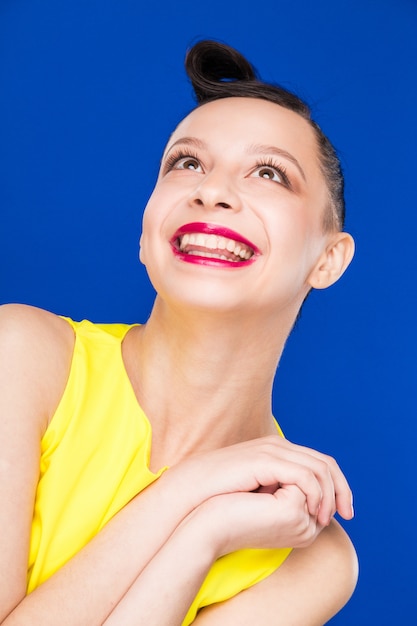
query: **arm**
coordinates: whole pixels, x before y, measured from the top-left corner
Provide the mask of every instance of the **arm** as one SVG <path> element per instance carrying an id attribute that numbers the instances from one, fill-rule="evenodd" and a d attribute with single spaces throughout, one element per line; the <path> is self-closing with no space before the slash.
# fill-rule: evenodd
<path id="1" fill-rule="evenodd" d="M 106 626 L 138 626 L 150 624 L 161 626 L 181 626 L 189 608 L 214 561 L 221 556 L 248 546 L 256 548 L 293 546 L 297 547 L 278 570 L 267 579 L 227 601 L 201 610 L 194 622 L 205 626 L 221 624 L 233 626 L 238 623 L 243 626 L 258 623 L 274 626 L 286 626 L 290 623 L 302 626 L 318 626 L 335 614 L 349 598 L 354 588 L 357 572 L 356 556 L 348 537 L 334 519 L 322 534 L 316 518 L 308 513 L 305 496 L 295 485 L 278 489 L 276 493 L 239 493 L 216 496 L 198 507 L 180 526 L 143 571 L 105 623 Z"/>
<path id="2" fill-rule="evenodd" d="M 305 495 L 311 513 L 328 522 L 337 505 L 341 514 L 350 515 L 350 492 L 340 471 L 327 457 L 291 444 L 277 437 L 241 444 L 188 459 L 166 473 L 119 512 L 95 538 L 68 563 L 45 583 L 29 595 L 25 596 L 26 565 L 34 495 L 38 476 L 40 438 L 65 386 L 72 353 L 73 336 L 66 323 L 52 315 L 11 306 L 1 313 L 2 340 L 0 372 L 1 391 L 0 436 L 0 497 L 3 503 L 0 521 L 1 552 L 0 571 L 0 618 L 4 624 L 101 624 L 125 595 L 128 590 L 163 546 L 169 547 L 169 539 L 184 518 L 202 503 L 216 495 L 257 489 L 261 485 L 269 488 L 280 483 L 297 484 Z M 139 585 L 147 588 L 144 577 Z"/>
<path id="3" fill-rule="evenodd" d="M 281 488 L 275 493 L 238 493 L 216 496 L 203 503 L 189 515 L 150 562 L 106 621 L 105 626 L 134 626 L 149 624 L 161 626 L 180 626 L 191 604 L 214 561 L 225 554 L 247 547 L 285 547 L 289 545 L 306 545 L 313 541 L 321 529 L 313 516 L 309 515 L 304 494 L 295 486 Z"/>
<path id="4" fill-rule="evenodd" d="M 251 626 L 258 623 L 267 626 L 320 626 L 326 623 L 347 603 L 355 588 L 358 574 L 358 565 L 355 550 L 346 534 L 334 519 L 330 524 L 309 547 L 294 550 L 279 569 L 266 579 L 225 602 L 202 609 L 193 623 L 197 626 L 237 626 Z"/>
<path id="5" fill-rule="evenodd" d="M 50 387 L 42 382 L 47 380 L 52 369 L 65 378 L 65 364 L 56 360 L 52 350 L 48 355 L 49 334 L 29 308 L 11 305 L 0 309 L 0 523 L 0 622 L 25 595 L 26 589 L 27 557 L 34 498 L 39 470 L 39 442 L 48 420 L 46 405 L 58 402 Z M 37 329 L 36 347 L 31 348 L 29 338 L 31 325 Z M 43 344 L 42 358 L 37 358 Z M 35 377 L 32 372 L 39 372 Z M 63 338 L 61 349 L 65 342 Z M 21 328 L 27 329 L 22 333 Z"/>
<path id="6" fill-rule="evenodd" d="M 49 419 L 58 404 L 67 380 L 73 348 L 73 333 L 67 323 L 53 315 L 27 307 L 9 306 L 0 309 L 0 498 L 2 504 L 0 508 L 0 622 L 7 624 L 100 624 L 126 591 L 134 579 L 192 507 L 186 490 L 182 498 L 176 498 L 176 488 L 171 485 L 171 474 L 164 476 L 152 490 L 148 489 L 121 511 L 92 542 L 54 576 L 32 594 L 26 596 L 26 582 L 29 541 L 35 493 L 39 472 L 39 455 L 40 441 Z M 154 524 L 161 508 L 166 512 L 161 523 Z M 88 593 L 88 584 L 94 585 L 94 594 Z"/>
<path id="7" fill-rule="evenodd" d="M 160 626 L 180 626 L 216 556 L 214 545 L 211 540 L 212 534 L 206 524 L 201 523 L 200 515 L 192 514 L 181 524 L 136 580 L 106 621 L 104 626 L 146 626 L 156 624 Z"/>

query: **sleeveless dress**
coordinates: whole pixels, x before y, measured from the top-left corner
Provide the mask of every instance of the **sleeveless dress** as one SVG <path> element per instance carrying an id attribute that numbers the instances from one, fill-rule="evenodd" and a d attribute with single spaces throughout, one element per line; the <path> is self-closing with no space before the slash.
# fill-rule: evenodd
<path id="1" fill-rule="evenodd" d="M 124 324 L 94 324 L 88 321 L 75 322 L 65 317 L 75 331 L 75 347 L 68 381 L 59 405 L 42 439 L 41 446 L 40 476 L 36 494 L 31 534 L 28 570 L 28 592 L 32 591 L 58 570 L 95 536 L 112 517 L 136 495 L 159 477 L 168 468 L 164 467 L 154 474 L 149 468 L 152 435 L 150 423 L 138 403 L 123 363 L 121 345 L 124 337 L 132 326 Z M 226 600 L 270 575 L 286 558 L 292 549 L 262 550 L 246 549 L 223 556 L 214 563 L 207 575 L 183 622 L 183 626 L 191 624 L 200 608 L 218 602 Z"/>

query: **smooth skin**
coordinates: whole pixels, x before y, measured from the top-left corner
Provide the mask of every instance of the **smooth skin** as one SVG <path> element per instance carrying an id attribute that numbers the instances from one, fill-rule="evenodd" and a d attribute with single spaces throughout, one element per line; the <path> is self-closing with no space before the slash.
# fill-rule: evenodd
<path id="1" fill-rule="evenodd" d="M 313 133 L 303 118 L 274 104 L 256 99 L 226 99 L 207 104 L 191 113 L 173 133 L 163 158 L 160 175 L 144 216 L 141 256 L 158 293 L 148 324 L 130 330 L 122 345 L 126 369 L 139 402 L 151 421 L 153 433 L 151 470 L 168 464 L 171 468 L 121 510 L 82 551 L 29 596 L 25 589 L 30 527 L 39 467 L 39 443 L 61 397 L 68 378 L 74 342 L 73 331 L 65 321 L 45 311 L 13 304 L 0 309 L 0 500 L 0 623 L 8 625 L 143 624 L 150 626 L 179 626 L 213 561 L 221 555 L 243 547 L 296 547 L 276 573 L 227 602 L 201 610 L 195 624 L 320 625 L 343 606 L 354 590 L 358 567 L 351 543 L 333 517 L 336 511 L 346 519 L 352 518 L 351 490 L 333 458 L 277 437 L 270 406 L 274 372 L 299 307 L 310 288 L 325 288 L 337 280 L 350 262 L 354 242 L 347 233 L 322 231 L 323 217 L 328 191 L 320 170 Z M 181 225 L 198 221 L 231 228 L 256 244 L 260 252 L 255 261 L 240 269 L 211 267 L 179 261 L 172 252 L 171 237 Z M 259 167 L 259 146 L 273 146 L 291 155 L 278 158 L 290 182 L 285 183 L 275 167 Z M 192 138 L 192 151 L 168 167 L 166 157 L 175 148 L 190 149 Z"/>

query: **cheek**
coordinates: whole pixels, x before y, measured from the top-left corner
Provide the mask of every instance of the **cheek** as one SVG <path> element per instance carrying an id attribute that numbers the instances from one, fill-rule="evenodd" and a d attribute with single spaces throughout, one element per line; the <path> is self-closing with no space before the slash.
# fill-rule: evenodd
<path id="1" fill-rule="evenodd" d="M 152 232 L 154 232 L 154 228 L 152 224 L 152 220 L 149 218 L 149 214 L 145 215 L 142 224 L 142 233 L 140 237 L 139 244 L 139 260 L 143 265 L 147 266 L 149 262 L 152 258 L 154 256 L 151 249 L 152 245 Z"/>
<path id="2" fill-rule="evenodd" d="M 147 261 L 146 254 L 148 250 L 149 244 L 149 236 L 153 229 L 152 224 L 153 219 L 152 202 L 152 195 L 146 206 L 143 214 L 142 223 L 142 230 L 139 242 L 139 258 L 142 264 L 147 265 Z"/>
<path id="3" fill-rule="evenodd" d="M 146 265 L 146 259 L 144 251 L 143 242 L 143 236 L 142 234 L 139 240 L 139 258 L 140 262 L 144 265 Z"/>
<path id="4" fill-rule="evenodd" d="M 270 238 L 272 246 L 282 250 L 287 249 L 293 250 L 302 244 L 308 236 L 310 225 L 303 207 L 297 202 L 292 202 L 288 200 L 272 206 L 267 215 L 267 225 L 266 229 Z"/>
<path id="5" fill-rule="evenodd" d="M 142 231 L 139 243 L 139 259 L 147 268 L 152 261 L 161 254 L 161 239 L 163 236 L 164 225 L 169 213 L 166 199 L 163 194 L 156 188 L 150 197 L 144 211 L 142 221 Z"/>
<path id="6" fill-rule="evenodd" d="M 307 277 L 315 263 L 322 244 L 322 235 L 319 219 L 315 220 L 304 203 L 286 203 L 270 218 L 268 229 L 270 239 L 269 243 L 274 266 L 278 268 L 285 268 L 285 273 L 290 283 L 293 283 L 299 287 Z M 282 280 L 286 283 L 286 278 L 282 275 Z"/>

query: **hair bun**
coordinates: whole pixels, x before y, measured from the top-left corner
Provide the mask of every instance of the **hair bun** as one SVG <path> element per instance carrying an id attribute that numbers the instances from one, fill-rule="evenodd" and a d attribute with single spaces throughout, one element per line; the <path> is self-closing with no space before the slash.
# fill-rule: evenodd
<path id="1" fill-rule="evenodd" d="M 187 53 L 185 61 L 185 68 L 194 90 L 198 103 L 226 96 L 227 82 L 233 83 L 233 91 L 236 96 L 236 81 L 242 81 L 247 83 L 251 81 L 257 81 L 257 75 L 256 71 L 246 58 L 233 48 L 221 43 L 209 40 L 204 40 L 195 44 Z"/>

